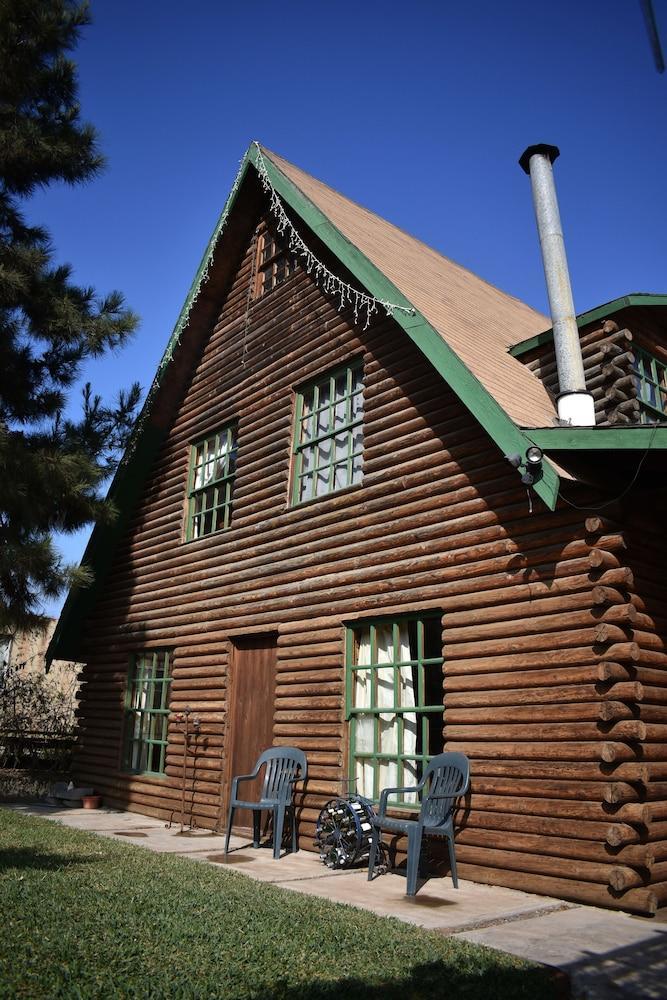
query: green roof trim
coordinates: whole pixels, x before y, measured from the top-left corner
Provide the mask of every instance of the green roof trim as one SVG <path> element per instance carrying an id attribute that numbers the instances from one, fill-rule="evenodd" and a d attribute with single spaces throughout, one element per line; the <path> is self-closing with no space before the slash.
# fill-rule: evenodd
<path id="1" fill-rule="evenodd" d="M 118 512 L 116 517 L 111 523 L 94 527 L 82 558 L 82 563 L 94 568 L 94 580 L 91 586 L 86 588 L 73 588 L 68 595 L 46 653 L 47 666 L 53 659 L 78 660 L 78 638 L 84 619 L 93 606 L 111 564 L 119 537 L 140 497 L 147 473 L 165 436 L 165 432 L 148 423 L 143 428 L 130 461 L 118 469 L 108 493 Z"/>
<path id="2" fill-rule="evenodd" d="M 540 429 L 530 429 L 525 431 L 532 442 L 546 452 L 569 450 L 595 451 L 624 450 L 667 450 L 667 425 L 655 425 L 639 425 L 632 427 L 559 427 Z"/>
<path id="3" fill-rule="evenodd" d="M 633 306 L 667 306 L 667 295 L 647 293 L 633 293 L 617 299 L 577 316 L 577 326 L 580 328 L 599 319 L 604 319 L 625 308 Z M 519 343 L 510 348 L 509 353 L 514 357 L 519 357 L 535 348 L 551 342 L 553 338 L 553 329 L 549 328 L 543 332 Z"/>
<path id="4" fill-rule="evenodd" d="M 94 568 L 94 582 L 90 587 L 73 589 L 69 592 L 45 655 L 47 666 L 56 658 L 76 660 L 78 652 L 76 643 L 80 629 L 88 612 L 93 606 L 107 572 L 110 568 L 115 548 L 129 517 L 129 513 L 139 499 L 143 485 L 164 438 L 164 432 L 149 422 L 152 406 L 189 320 L 191 311 L 203 284 L 207 279 L 217 245 L 250 164 L 249 150 L 241 161 L 235 180 L 209 240 L 136 422 L 128 445 L 107 493 L 107 499 L 113 502 L 118 512 L 112 523 L 94 527 L 80 563 Z"/>
<path id="5" fill-rule="evenodd" d="M 279 169 L 268 156 L 262 159 L 272 185 L 287 205 L 300 217 L 356 279 L 376 298 L 409 308 L 413 314 L 395 311 L 392 318 L 406 332 L 444 380 L 472 413 L 504 454 L 519 453 L 523 454 L 532 443 L 527 434 L 518 428 L 507 414 L 424 317 L 391 281 L 333 225 L 325 215 Z M 550 509 L 555 508 L 558 493 L 559 477 L 550 463 L 544 462 L 543 476 L 533 488 Z M 254 163 L 257 158 L 256 147 L 251 147 L 250 158 Z"/>

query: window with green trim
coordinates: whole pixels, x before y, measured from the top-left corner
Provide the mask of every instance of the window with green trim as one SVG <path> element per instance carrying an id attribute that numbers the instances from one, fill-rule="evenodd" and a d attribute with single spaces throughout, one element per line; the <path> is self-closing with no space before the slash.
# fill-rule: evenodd
<path id="1" fill-rule="evenodd" d="M 288 278 L 296 269 L 296 257 L 288 251 L 287 238 L 266 228 L 258 235 L 256 271 L 255 298 L 260 298 L 270 292 Z"/>
<path id="2" fill-rule="evenodd" d="M 186 539 L 193 540 L 230 526 L 231 519 L 233 486 L 235 476 L 237 449 L 237 433 L 235 425 L 229 425 L 218 432 L 194 444 L 191 449 L 189 481 L 189 503 Z"/>
<path id="3" fill-rule="evenodd" d="M 421 778 L 425 766 L 433 755 L 442 752 L 444 710 L 441 617 L 425 614 L 359 624 L 346 629 L 346 698 L 350 732 L 350 776 L 360 794 L 377 801 L 382 788 L 416 785 Z M 394 804 L 410 806 L 417 800 L 414 793 L 403 793 L 394 800 Z"/>
<path id="4" fill-rule="evenodd" d="M 306 386 L 297 393 L 292 496 L 292 503 L 296 504 L 331 493 L 361 481 L 363 450 L 363 367 L 360 361 L 324 375 Z"/>
<path id="5" fill-rule="evenodd" d="M 133 773 L 161 775 L 165 773 L 165 760 L 167 745 L 167 723 L 169 712 L 169 690 L 171 678 L 171 653 L 165 649 L 134 654 L 130 659 L 125 711 L 124 769 Z"/>
<path id="6" fill-rule="evenodd" d="M 648 352 L 640 348 L 633 347 L 634 361 L 634 368 L 637 396 L 641 404 L 641 423 L 647 423 L 663 422 L 667 413 L 667 365 Z"/>

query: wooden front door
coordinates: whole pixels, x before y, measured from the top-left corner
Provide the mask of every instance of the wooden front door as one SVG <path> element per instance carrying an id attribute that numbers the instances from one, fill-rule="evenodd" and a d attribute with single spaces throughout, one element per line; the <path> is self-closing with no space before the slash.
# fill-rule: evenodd
<path id="1" fill-rule="evenodd" d="M 231 790 L 231 783 L 234 775 L 251 773 L 259 755 L 273 744 L 273 720 L 276 678 L 277 636 L 273 634 L 235 639 L 231 664 L 228 731 L 227 736 L 226 800 L 228 805 Z M 251 801 L 258 799 L 263 773 L 254 782 L 241 782 L 238 795 Z M 251 829 L 252 825 L 250 810 L 238 810 L 234 818 L 234 827 L 245 830 Z"/>

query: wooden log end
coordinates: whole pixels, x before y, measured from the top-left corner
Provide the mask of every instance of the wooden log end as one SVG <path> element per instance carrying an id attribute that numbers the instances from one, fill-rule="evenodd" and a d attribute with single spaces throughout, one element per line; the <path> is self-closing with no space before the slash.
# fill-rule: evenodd
<path id="1" fill-rule="evenodd" d="M 618 892 L 624 892 L 631 888 L 636 888 L 645 886 L 645 879 L 637 872 L 633 869 L 626 866 L 618 866 L 610 869 L 608 881 L 611 888 Z"/>

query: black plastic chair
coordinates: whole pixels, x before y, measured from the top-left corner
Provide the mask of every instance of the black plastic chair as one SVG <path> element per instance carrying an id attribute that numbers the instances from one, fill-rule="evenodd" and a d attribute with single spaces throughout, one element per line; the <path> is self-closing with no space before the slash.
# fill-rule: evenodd
<path id="1" fill-rule="evenodd" d="M 253 845 L 256 849 L 260 845 L 261 815 L 262 810 L 271 810 L 273 814 L 273 858 L 279 860 L 282 841 L 285 812 L 290 811 L 292 826 L 292 852 L 298 851 L 298 843 L 293 795 L 295 782 L 305 781 L 307 777 L 307 767 L 306 756 L 300 749 L 292 747 L 274 747 L 262 752 L 252 773 L 247 775 L 241 775 L 233 777 L 224 854 L 227 854 L 235 809 L 239 808 L 251 810 L 253 815 Z M 259 800 L 253 802 L 240 799 L 238 795 L 238 786 L 240 782 L 255 779 L 263 766 L 265 766 L 265 774 Z"/>
<path id="2" fill-rule="evenodd" d="M 368 881 L 373 877 L 381 831 L 408 835 L 407 884 L 406 895 L 415 896 L 422 840 L 426 836 L 439 836 L 447 839 L 452 880 L 454 888 L 458 888 L 454 841 L 453 817 L 458 798 L 468 791 L 470 766 L 468 759 L 463 753 L 445 752 L 432 758 L 425 771 L 422 779 L 417 786 L 384 789 L 381 793 L 378 813 L 373 822 L 373 832 L 369 860 Z M 414 820 L 386 817 L 387 804 L 389 796 L 398 792 L 422 792 L 419 818 Z"/>

